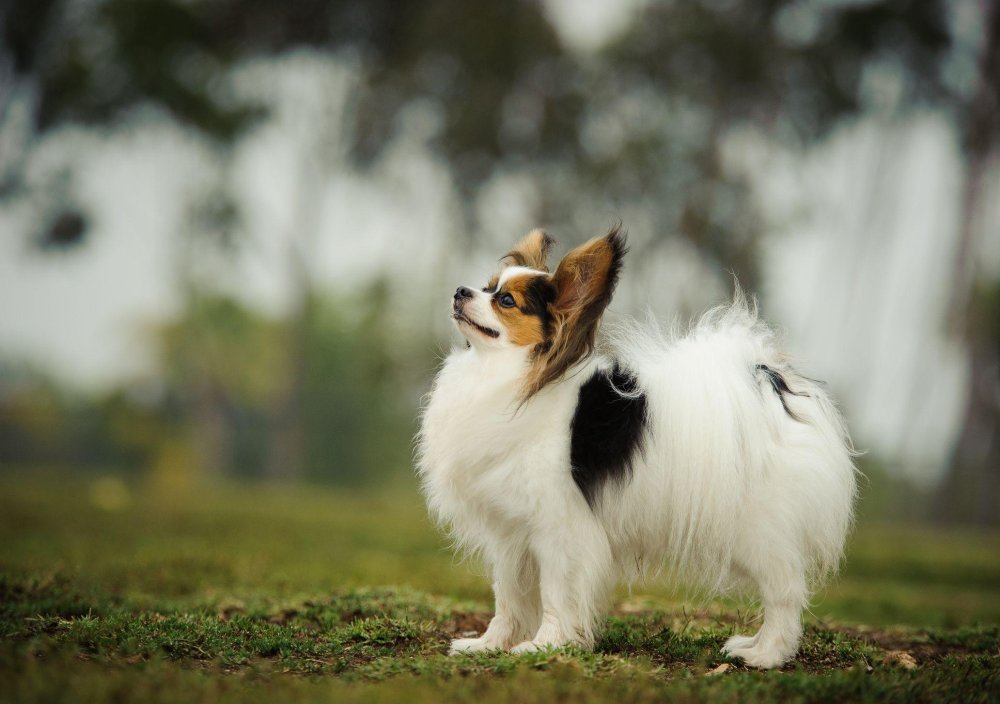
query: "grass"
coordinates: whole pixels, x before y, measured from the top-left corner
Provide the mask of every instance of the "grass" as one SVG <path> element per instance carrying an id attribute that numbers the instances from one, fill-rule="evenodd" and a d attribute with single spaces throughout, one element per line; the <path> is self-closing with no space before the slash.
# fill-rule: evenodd
<path id="1" fill-rule="evenodd" d="M 1000 694 L 1000 536 L 862 524 L 852 541 L 844 574 L 815 600 L 799 657 L 780 672 L 754 672 L 720 656 L 719 646 L 730 634 L 754 629 L 752 610 L 734 602 L 686 603 L 660 586 L 642 585 L 620 594 L 595 653 L 567 650 L 515 657 L 507 655 L 446 656 L 449 639 L 485 627 L 491 610 L 488 582 L 469 564 L 457 564 L 428 520 L 410 481 L 381 492 L 222 486 L 181 493 L 82 478 L 0 474 L 0 701 L 138 700 L 155 702 L 278 701 L 660 701 L 667 698 L 683 701 L 996 701 Z"/>

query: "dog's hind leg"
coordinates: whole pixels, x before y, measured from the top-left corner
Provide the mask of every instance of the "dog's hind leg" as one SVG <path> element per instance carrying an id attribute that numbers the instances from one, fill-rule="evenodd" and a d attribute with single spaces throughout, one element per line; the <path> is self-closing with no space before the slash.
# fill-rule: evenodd
<path id="1" fill-rule="evenodd" d="M 741 564 L 742 570 L 749 574 L 758 587 L 763 609 L 763 623 L 757 634 L 751 637 L 738 635 L 731 637 L 722 648 L 724 653 L 742 659 L 747 665 L 767 669 L 781 666 L 796 654 L 802 633 L 801 614 L 809 599 L 805 573 L 796 560 L 787 555 L 780 555 L 788 560 L 781 563 L 778 551 L 773 551 L 768 559 L 758 561 L 754 564 Z"/>

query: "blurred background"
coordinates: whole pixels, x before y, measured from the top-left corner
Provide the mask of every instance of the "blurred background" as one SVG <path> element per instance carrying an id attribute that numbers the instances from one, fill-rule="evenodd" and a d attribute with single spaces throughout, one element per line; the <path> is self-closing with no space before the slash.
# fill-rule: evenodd
<path id="1" fill-rule="evenodd" d="M 828 382 L 848 418 L 867 475 L 861 519 L 967 523 L 987 528 L 1000 523 L 1000 8 L 991 0 L 691 0 L 412 1 L 359 0 L 6 0 L 0 17 L 0 470 L 73 472 L 96 482 L 95 500 L 110 508 L 127 500 L 127 486 L 188 490 L 214 480 L 267 480 L 354 488 L 392 485 L 416 493 L 410 459 L 419 403 L 443 354 L 455 341 L 446 309 L 456 284 L 483 284 L 513 241 L 542 225 L 559 241 L 558 253 L 623 221 L 633 247 L 611 315 L 646 313 L 680 324 L 731 295 L 732 273 L 755 295 L 805 373 Z"/>

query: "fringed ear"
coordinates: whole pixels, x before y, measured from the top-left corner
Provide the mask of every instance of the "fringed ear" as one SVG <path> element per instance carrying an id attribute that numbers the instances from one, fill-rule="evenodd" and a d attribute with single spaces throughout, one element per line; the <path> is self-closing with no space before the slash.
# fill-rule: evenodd
<path id="1" fill-rule="evenodd" d="M 535 229 L 518 242 L 513 249 L 500 260 L 506 266 L 523 266 L 542 271 L 548 272 L 547 263 L 547 256 L 554 243 L 553 239 L 541 229 Z"/>
<path id="2" fill-rule="evenodd" d="M 624 234 L 616 227 L 603 237 L 596 238 L 569 252 L 559 264 L 553 276 L 553 282 L 557 293 L 554 305 L 563 314 L 582 320 L 597 321 L 609 302 L 615 287 L 623 258 L 627 251 Z"/>
<path id="3" fill-rule="evenodd" d="M 551 338 L 537 349 L 533 369 L 526 381 L 525 398 L 529 398 L 547 384 L 559 378 L 570 368 L 593 352 L 598 324 L 603 313 L 612 297 L 627 248 L 625 235 L 617 225 L 604 237 L 597 238 L 569 252 L 558 265 L 551 279 L 557 295 L 549 309 L 553 321 Z"/>

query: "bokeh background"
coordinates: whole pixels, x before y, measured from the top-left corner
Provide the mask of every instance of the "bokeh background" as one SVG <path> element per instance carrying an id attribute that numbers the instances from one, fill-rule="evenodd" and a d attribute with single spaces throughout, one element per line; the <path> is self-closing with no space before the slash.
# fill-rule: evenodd
<path id="1" fill-rule="evenodd" d="M 534 226 L 545 226 L 564 250 L 623 221 L 633 247 L 611 315 L 651 313 L 680 325 L 731 294 L 733 274 L 755 295 L 805 373 L 827 381 L 844 408 L 867 476 L 860 520 L 998 525 L 1000 494 L 1000 10 L 990 0 L 769 0 L 764 2 L 616 0 L 505 2 L 346 0 L 12 0 L 0 6 L 0 465 L 8 476 L 71 473 L 99 507 L 125 507 L 136 489 L 166 493 L 233 481 L 326 484 L 335 492 L 391 488 L 418 499 L 409 458 L 419 404 L 443 353 L 455 342 L 446 307 L 455 285 L 484 283 L 509 245 Z"/>

